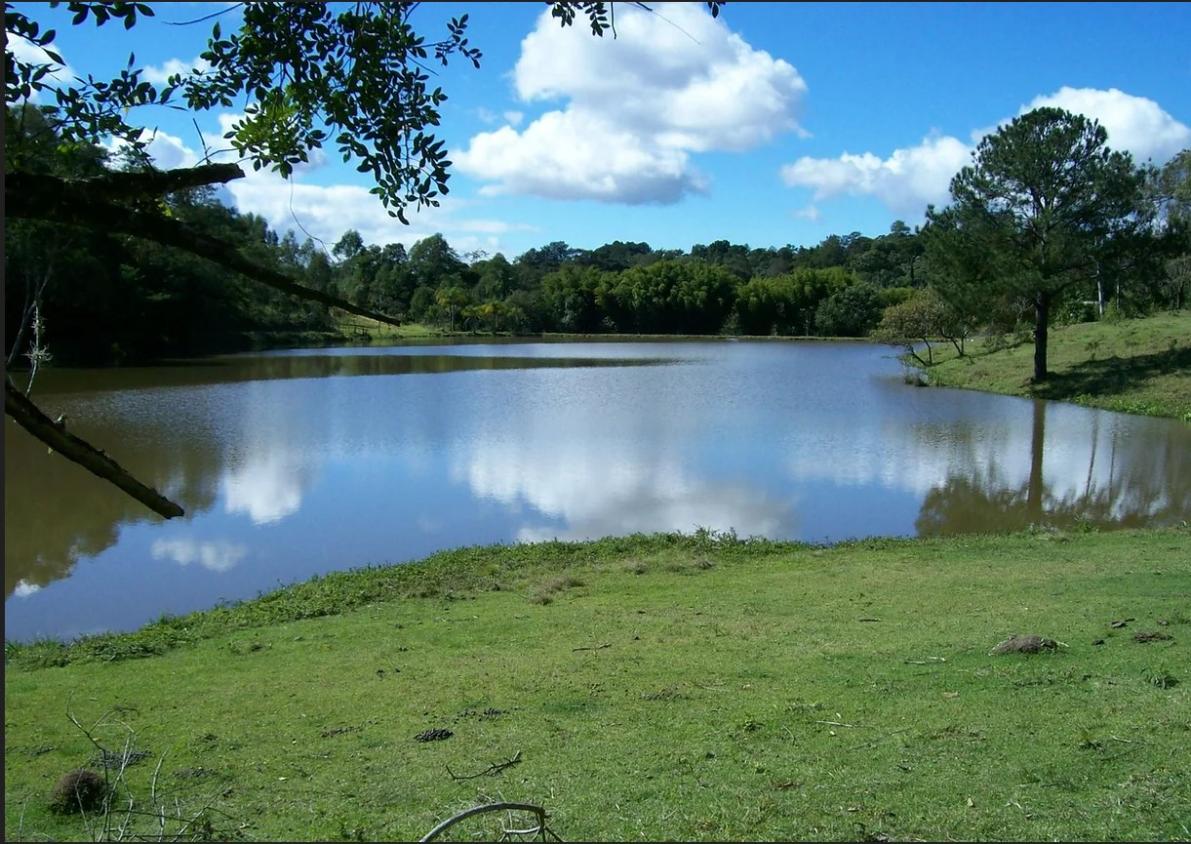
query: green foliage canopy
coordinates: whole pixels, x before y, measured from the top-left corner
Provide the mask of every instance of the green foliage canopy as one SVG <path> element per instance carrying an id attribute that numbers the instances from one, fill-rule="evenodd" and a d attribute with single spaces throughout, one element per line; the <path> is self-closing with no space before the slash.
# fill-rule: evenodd
<path id="1" fill-rule="evenodd" d="M 1128 154 L 1109 150 L 1106 131 L 1095 121 L 1055 108 L 1039 108 L 1019 117 L 983 139 L 974 154 L 973 164 L 962 169 L 951 182 L 952 205 L 943 211 L 928 211 L 927 256 L 939 265 L 949 265 L 945 285 L 989 290 L 1021 297 L 1032 304 L 1035 314 L 1035 382 L 1046 379 L 1046 333 L 1055 296 L 1071 285 L 1092 275 L 1107 245 L 1130 228 L 1141 179 Z"/>

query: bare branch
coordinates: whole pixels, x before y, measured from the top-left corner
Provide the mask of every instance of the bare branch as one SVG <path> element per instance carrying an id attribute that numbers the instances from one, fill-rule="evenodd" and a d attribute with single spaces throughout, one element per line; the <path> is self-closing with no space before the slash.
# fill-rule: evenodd
<path id="1" fill-rule="evenodd" d="M 184 189 L 215 184 L 223 184 L 245 176 L 243 170 L 235 163 L 201 165 L 164 171 L 112 171 L 99 176 L 71 183 L 70 187 L 81 189 L 101 195 L 106 199 L 133 199 L 165 194 Z M 35 174 L 14 173 L 5 178 L 15 181 L 18 187 L 29 181 L 34 181 L 33 189 L 37 188 Z"/>
<path id="2" fill-rule="evenodd" d="M 5 412 L 32 435 L 66 458 L 77 463 L 96 475 L 110 482 L 163 517 L 170 518 L 184 515 L 184 509 L 135 478 L 102 451 L 65 430 L 65 426 L 51 420 L 6 377 L 5 382 Z"/>
<path id="3" fill-rule="evenodd" d="M 519 749 L 513 756 L 505 761 L 491 764 L 485 769 L 475 774 L 467 775 L 458 775 L 451 771 L 448 765 L 446 769 L 453 781 L 460 781 L 480 778 L 487 775 L 494 776 L 500 773 L 507 768 L 517 765 L 521 762 L 521 752 Z"/>
<path id="4" fill-rule="evenodd" d="M 243 3 L 237 3 L 220 10 L 191 20 L 181 21 L 165 21 L 165 25 L 178 26 L 185 26 L 206 21 L 227 13 L 243 5 Z"/>
<path id="5" fill-rule="evenodd" d="M 392 325 L 401 325 L 400 319 L 381 314 L 299 284 L 283 273 L 258 264 L 232 245 L 194 230 L 179 221 L 156 214 L 110 202 L 105 183 L 93 187 L 84 182 L 73 182 L 39 174 L 13 174 L 5 179 L 6 212 L 11 217 L 45 220 L 69 224 L 104 232 L 120 232 L 177 248 L 213 262 L 289 295 L 337 308 Z M 190 169 L 215 173 L 240 172 L 236 165 L 208 165 Z M 181 170 L 156 175 L 171 176 L 168 185 L 184 185 L 188 181 Z"/>

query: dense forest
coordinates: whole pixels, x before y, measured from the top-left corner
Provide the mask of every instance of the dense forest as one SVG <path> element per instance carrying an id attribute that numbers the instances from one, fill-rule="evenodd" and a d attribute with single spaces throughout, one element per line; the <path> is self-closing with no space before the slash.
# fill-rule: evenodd
<path id="1" fill-rule="evenodd" d="M 172 193 L 163 200 L 165 213 L 246 250 L 263 264 L 281 270 L 301 284 L 383 313 L 457 332 L 532 334 L 540 332 L 858 336 L 875 334 L 885 340 L 946 337 L 962 347 L 963 337 L 976 330 L 1025 331 L 1031 304 L 1019 296 L 987 290 L 966 306 L 949 280 L 955 270 L 944 238 L 932 239 L 931 224 L 915 230 L 899 220 L 880 236 L 830 235 L 814 246 L 753 247 L 721 240 L 683 250 L 653 249 L 648 243 L 617 241 L 589 250 L 554 241 L 510 259 L 501 254 L 461 257 L 440 234 L 411 246 L 367 244 L 351 229 L 332 245 L 276 233 L 261 218 L 226 207 L 207 187 Z M 12 220 L 6 233 L 5 286 L 9 364 L 20 364 L 31 355 L 65 364 L 127 362 L 270 345 L 334 341 L 341 324 L 326 307 L 288 297 L 193 256 L 144 241 L 26 220 Z M 1136 228 L 1089 274 L 1064 288 L 1050 310 L 1053 322 L 1069 322 L 1183 306 L 1191 281 L 1191 237 L 1185 224 Z M 25 167 L 80 179 L 110 169 L 148 168 L 151 163 L 90 146 L 64 147 L 32 106 L 10 114 L 5 150 Z M 1190 155 L 1186 151 L 1162 169 L 1144 168 L 1138 173 L 1137 213 L 1161 214 L 1178 190 L 1185 192 Z"/>

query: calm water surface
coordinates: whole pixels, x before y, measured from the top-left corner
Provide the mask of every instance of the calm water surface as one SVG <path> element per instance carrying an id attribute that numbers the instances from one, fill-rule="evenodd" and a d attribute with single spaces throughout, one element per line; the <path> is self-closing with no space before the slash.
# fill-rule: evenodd
<path id="1" fill-rule="evenodd" d="M 1180 423 L 986 394 L 905 386 L 891 348 L 864 344 L 710 342 L 702 343 L 525 343 L 286 351 L 155 368 L 43 372 L 34 394 L 50 414 L 66 413 L 69 426 L 186 507 L 187 517 L 166 522 L 34 441 L 9 420 L 5 429 L 5 637 L 66 636 L 138 626 L 160 615 L 207 607 L 334 569 L 420 558 L 438 549 L 470 544 L 710 528 L 775 538 L 826 541 L 870 535 L 931 535 L 1020 528 L 1033 524 L 1131 526 L 1168 524 L 1191 518 L 1191 427 Z"/>

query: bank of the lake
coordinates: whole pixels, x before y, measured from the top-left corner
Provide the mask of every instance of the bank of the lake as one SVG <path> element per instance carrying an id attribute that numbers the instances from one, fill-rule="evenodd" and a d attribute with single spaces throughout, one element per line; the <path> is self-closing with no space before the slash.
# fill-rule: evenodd
<path id="1" fill-rule="evenodd" d="M 441 553 L 419 564 L 332 574 L 252 601 L 68 646 L 9 646 L 6 663 L 6 836 L 85 838 L 82 820 L 49 814 L 45 803 L 56 777 L 92 758 L 95 750 L 67 718 L 68 708 L 87 726 L 113 709 L 149 757 L 127 770 L 133 792 L 146 802 L 158 759 L 157 800 L 192 812 L 213 799 L 215 832 L 267 839 L 411 839 L 474 801 L 501 799 L 544 804 L 556 832 L 569 839 L 1166 839 L 1187 837 L 1191 805 L 1191 686 L 1186 649 L 1191 630 L 1191 533 L 1183 529 L 863 541 L 830 547 L 664 535 L 598 541 L 475 548 Z M 1065 643 L 1054 654 L 991 656 L 994 644 L 1015 633 L 1037 633 Z M 96 736 L 118 750 L 127 734 L 111 719 Z M 414 736 L 434 728 L 453 732 L 446 741 L 418 742 Z M 513 757 L 520 761 L 493 776 L 466 777 Z"/>
<path id="2" fill-rule="evenodd" d="M 1144 318 L 1079 324 L 1052 328 L 1049 334 L 1048 355 L 1051 377 L 1042 385 L 1031 384 L 1033 346 L 1032 341 L 991 351 L 980 342 L 971 343 L 966 357 L 959 358 L 950 344 L 940 344 L 935 350 L 936 364 L 927 368 L 927 379 L 934 385 L 988 391 L 1011 395 L 1061 400 L 1114 411 L 1191 420 L 1191 310 L 1158 314 Z"/>

